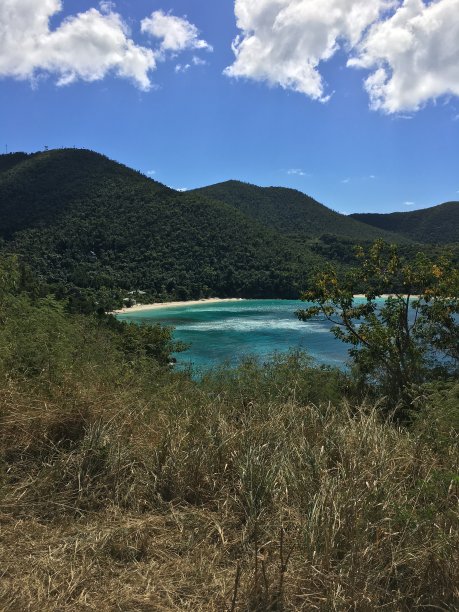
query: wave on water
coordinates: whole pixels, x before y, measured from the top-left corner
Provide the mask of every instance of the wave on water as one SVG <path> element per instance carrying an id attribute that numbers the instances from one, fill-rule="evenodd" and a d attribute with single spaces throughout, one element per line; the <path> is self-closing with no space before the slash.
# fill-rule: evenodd
<path id="1" fill-rule="evenodd" d="M 319 333 L 330 332 L 330 328 L 322 323 L 311 322 L 307 323 L 294 320 L 289 320 L 267 319 L 261 320 L 234 318 L 230 318 L 222 321 L 211 321 L 188 324 L 183 324 L 176 327 L 182 331 L 200 331 L 204 332 L 215 331 L 249 332 L 264 331 L 293 331 L 307 333 Z"/>
<path id="2" fill-rule="evenodd" d="M 167 313 L 168 317 L 171 314 L 183 314 L 187 316 L 191 314 L 201 315 L 205 314 L 216 315 L 223 317 L 227 314 L 232 314 L 236 313 L 242 316 L 247 316 L 258 315 L 261 313 L 285 311 L 285 307 L 278 306 L 274 307 L 269 307 L 269 311 L 266 306 L 251 306 L 249 307 L 242 308 L 240 307 L 225 307 L 219 306 L 219 308 L 213 307 L 204 307 L 200 306 L 196 307 L 178 308 L 163 309 L 163 313 Z M 292 317 L 295 311 L 291 310 Z M 155 314 L 161 314 L 158 310 Z"/>
<path id="3" fill-rule="evenodd" d="M 282 353 L 297 349 L 304 350 L 312 356 L 318 363 L 342 366 L 347 359 L 347 351 L 330 332 L 331 325 L 321 318 L 315 318 L 303 323 L 296 318 L 295 312 L 305 304 L 296 301 L 254 300 L 241 302 L 207 304 L 159 309 L 147 312 L 137 313 L 133 319 L 150 324 L 159 323 L 172 326 L 175 330 L 173 337 L 190 345 L 189 350 L 176 356 L 179 364 L 193 364 L 199 367 L 207 368 L 224 361 L 235 363 L 244 355 L 256 355 L 264 359 L 278 351 Z"/>

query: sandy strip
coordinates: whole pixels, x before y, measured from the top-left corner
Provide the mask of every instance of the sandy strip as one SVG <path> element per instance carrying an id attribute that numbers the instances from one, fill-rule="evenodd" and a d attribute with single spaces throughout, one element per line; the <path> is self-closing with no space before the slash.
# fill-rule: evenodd
<path id="1" fill-rule="evenodd" d="M 121 309 L 111 312 L 110 314 L 126 314 L 165 308 L 202 305 L 215 303 L 236 302 L 243 301 L 243 298 L 207 298 L 207 299 L 183 301 L 178 301 L 158 303 L 148 304 L 139 304 L 129 307 L 124 307 Z"/>
<path id="2" fill-rule="evenodd" d="M 109 314 L 126 314 L 160 309 L 165 308 L 181 307 L 201 305 L 217 303 L 234 302 L 244 301 L 244 298 L 206 298 L 206 299 L 183 301 L 175 301 L 159 303 L 145 304 L 139 304 L 129 307 L 124 307 L 121 309 L 110 312 Z M 353 298 L 365 298 L 366 296 L 362 294 L 355 294 Z M 379 297 L 386 299 L 392 296 L 386 294 Z M 414 295 L 409 296 L 414 299 L 418 297 Z"/>

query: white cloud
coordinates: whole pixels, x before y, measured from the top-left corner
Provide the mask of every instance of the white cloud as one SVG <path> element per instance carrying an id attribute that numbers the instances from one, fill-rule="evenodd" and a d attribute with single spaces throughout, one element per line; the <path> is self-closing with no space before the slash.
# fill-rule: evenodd
<path id="1" fill-rule="evenodd" d="M 156 170 L 148 170 L 146 173 L 147 176 L 151 177 L 155 175 L 156 175 Z"/>
<path id="2" fill-rule="evenodd" d="M 352 181 L 351 180 L 350 178 L 346 178 L 342 180 L 341 183 L 344 184 L 348 184 Z"/>
<path id="3" fill-rule="evenodd" d="M 324 101 L 328 99 L 323 80 L 318 68 L 320 63 L 331 58 L 340 47 L 357 45 L 364 32 L 385 10 L 394 4 L 393 0 L 235 0 L 235 11 L 238 27 L 242 33 L 232 44 L 236 59 L 224 72 L 231 77 L 246 77 L 299 92 L 317 100 Z"/>
<path id="4" fill-rule="evenodd" d="M 160 47 L 162 52 L 177 52 L 191 49 L 213 51 L 212 47 L 204 40 L 199 38 L 199 32 L 196 26 L 184 18 L 177 17 L 160 10 L 153 12 L 150 17 L 143 19 L 141 23 L 141 31 L 155 38 L 162 39 Z"/>
<path id="5" fill-rule="evenodd" d="M 421 0 L 405 0 L 395 13 L 389 18 L 372 26 L 367 35 L 357 48 L 357 55 L 349 61 L 349 65 L 374 70 L 364 83 L 370 98 L 372 108 L 389 113 L 418 110 L 426 102 L 447 94 L 459 96 L 459 0 L 436 0 L 426 3 Z"/>
<path id="6" fill-rule="evenodd" d="M 287 170 L 287 174 L 289 175 L 306 176 L 306 173 L 301 169 L 296 168 L 292 168 L 292 169 Z"/>
<path id="7" fill-rule="evenodd" d="M 406 206 L 414 206 L 415 204 L 415 202 L 411 201 L 405 201 L 404 204 Z"/>
<path id="8" fill-rule="evenodd" d="M 50 29 L 50 19 L 62 10 L 62 0 L 0 0 L 0 76 L 32 81 L 42 74 L 53 74 L 57 76 L 59 85 L 65 85 L 77 80 L 94 81 L 102 79 L 110 73 L 133 80 L 140 89 L 147 90 L 151 87 L 149 72 L 156 68 L 155 53 L 150 49 L 137 45 L 130 39 L 127 27 L 119 15 L 111 10 L 111 3 L 102 2 L 99 10 L 94 8 L 65 19 L 60 26 L 53 30 Z"/>
<path id="9" fill-rule="evenodd" d="M 322 63 L 328 60 L 341 48 L 349 55 L 348 66 L 364 68 L 372 72 L 364 81 L 372 109 L 390 113 L 416 111 L 429 101 L 445 95 L 459 96 L 459 0 L 235 0 L 235 13 L 240 34 L 233 43 L 235 62 L 224 71 L 228 76 L 249 78 L 302 93 L 315 100 L 326 101 L 330 96 L 320 71 Z"/>

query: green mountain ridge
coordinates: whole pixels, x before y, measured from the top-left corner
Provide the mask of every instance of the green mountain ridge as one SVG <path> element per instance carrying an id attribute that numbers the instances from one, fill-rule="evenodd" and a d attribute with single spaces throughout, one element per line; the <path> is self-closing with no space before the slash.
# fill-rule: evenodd
<path id="1" fill-rule="evenodd" d="M 21 254 L 29 265 L 47 282 L 97 290 L 103 288 L 142 289 L 154 298 L 171 297 L 182 299 L 202 297 L 209 295 L 252 297 L 296 297 L 305 284 L 313 266 L 321 262 L 321 258 L 308 249 L 300 249 L 292 242 L 221 202 L 212 202 L 198 194 L 177 192 L 101 155 L 86 150 L 56 150 L 19 158 L 0 174 L 0 235 L 6 242 L 5 248 Z"/>
<path id="2" fill-rule="evenodd" d="M 10 238 L 16 232 L 34 227 L 46 227 L 55 222 L 59 216 L 78 209 L 84 201 L 93 197 L 110 183 L 112 188 L 123 187 L 124 182 L 128 181 L 137 186 L 142 185 L 147 179 L 140 173 L 91 151 L 62 149 L 23 156 L 19 154 L 9 156 L 0 156 L 0 168 L 5 168 L 0 174 L 0 235 L 5 238 Z M 150 192 L 174 191 L 153 180 L 149 180 Z"/>
<path id="3" fill-rule="evenodd" d="M 297 190 L 281 187 L 260 187 L 250 184 L 232 180 L 194 190 L 194 192 L 225 203 L 239 210 L 251 218 L 262 223 L 268 227 L 297 240 L 316 239 L 325 234 L 331 234 L 348 240 L 365 241 L 370 241 L 381 238 L 391 241 L 400 242 L 400 238 L 394 234 L 362 224 L 354 219 L 331 210 L 311 197 Z"/>
<path id="4" fill-rule="evenodd" d="M 452 201 L 424 209 L 406 212 L 398 212 L 386 214 L 371 213 L 350 215 L 356 220 L 367 224 L 372 227 L 396 233 L 412 240 L 426 243 L 449 244 L 459 242 L 459 201 Z"/>
<path id="5" fill-rule="evenodd" d="M 353 262 L 355 243 L 371 242 L 376 238 L 402 242 L 409 250 L 416 246 L 409 239 L 371 226 L 333 211 L 298 191 L 279 187 L 263 188 L 234 181 L 186 192 L 178 192 L 98 153 L 80 149 L 61 149 L 31 154 L 18 153 L 0 156 L 0 238 L 3 242 L 3 250 L 19 254 L 41 280 L 55 286 L 107 293 L 143 290 L 150 299 L 187 299 L 217 295 L 224 297 L 296 298 L 307 286 L 315 268 L 332 259 L 342 265 Z"/>

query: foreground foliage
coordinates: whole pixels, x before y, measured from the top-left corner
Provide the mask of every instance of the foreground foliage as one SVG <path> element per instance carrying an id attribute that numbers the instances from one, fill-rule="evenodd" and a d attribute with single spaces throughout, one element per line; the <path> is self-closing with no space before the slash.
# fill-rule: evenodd
<path id="1" fill-rule="evenodd" d="M 3 477 L 2 482 L 2 583 L 0 589 L 0 604 L 3 610 L 279 610 L 458 609 L 458 430 L 449 428 L 441 446 L 433 443 L 430 423 L 418 422 L 418 431 L 410 433 L 381 422 L 378 412 L 371 406 L 329 405 L 325 397 L 315 405 L 294 399 L 294 390 L 304 382 L 293 378 L 285 395 L 257 402 L 257 394 L 229 386 L 217 375 L 203 387 L 173 377 L 162 380 L 154 393 L 132 384 L 115 385 L 106 372 L 106 379 L 95 377 L 83 384 L 74 380 L 30 395 L 11 383 L 1 391 Z M 446 394 L 457 407 L 457 387 Z"/>
<path id="2" fill-rule="evenodd" d="M 321 316 L 334 324 L 332 330 L 336 337 L 351 346 L 349 353 L 355 366 L 354 379 L 367 391 L 372 387 L 377 395 L 385 398 L 386 409 L 398 417 L 405 418 L 412 407 L 413 393 L 418 393 L 418 387 L 427 381 L 459 376 L 459 270 L 450 257 L 442 256 L 433 260 L 422 253 L 408 259 L 402 257 L 396 246 L 377 241 L 366 253 L 361 247 L 357 253 L 360 266 L 349 269 L 343 277 L 333 266 L 319 272 L 311 289 L 302 295 L 302 300 L 313 303 L 296 314 L 302 321 Z M 357 300 L 354 295 L 359 290 L 363 292 L 363 299 Z M 380 298 L 390 292 L 394 292 L 381 302 Z"/>
<path id="3" fill-rule="evenodd" d="M 302 355 L 279 356 L 265 364 L 251 359 L 235 370 L 220 369 L 196 383 L 185 374 L 172 374 L 131 329 L 126 341 L 125 328 L 94 317 L 69 316 L 62 304 L 18 292 L 18 277 L 3 273 L 0 367 L 2 378 L 0 389 L 0 482 L 1 562 L 0 609 L 7 611 L 149 610 L 153 611 L 382 610 L 458 609 L 459 530 L 458 497 L 459 385 L 433 385 L 417 398 L 419 416 L 409 431 L 384 422 L 376 406 L 354 400 L 347 376 L 333 370 L 315 367 Z"/>

